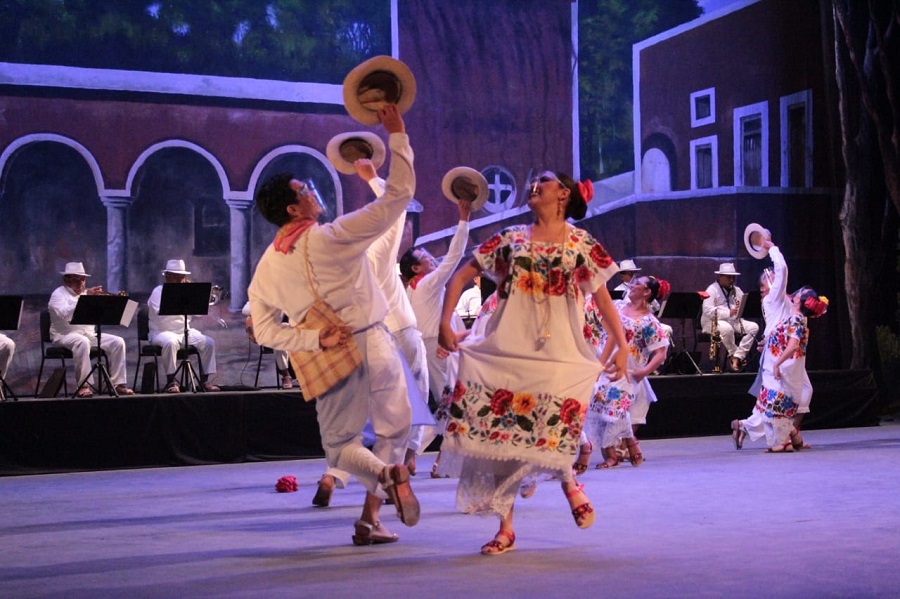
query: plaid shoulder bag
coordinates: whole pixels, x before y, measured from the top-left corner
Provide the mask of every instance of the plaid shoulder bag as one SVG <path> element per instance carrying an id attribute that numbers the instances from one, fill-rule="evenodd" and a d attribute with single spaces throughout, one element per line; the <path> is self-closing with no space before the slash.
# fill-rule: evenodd
<path id="1" fill-rule="evenodd" d="M 362 364 L 362 357 L 355 339 L 352 335 L 346 343 L 338 346 L 310 351 L 290 352 L 289 357 L 305 400 L 309 401 L 322 395 L 348 376 Z M 304 234 L 304 246 L 307 275 L 312 290 L 316 299 L 301 322 L 296 327 L 300 329 L 317 330 L 331 324 L 338 326 L 346 326 L 332 307 L 319 296 L 313 275 L 308 253 L 308 234 Z"/>

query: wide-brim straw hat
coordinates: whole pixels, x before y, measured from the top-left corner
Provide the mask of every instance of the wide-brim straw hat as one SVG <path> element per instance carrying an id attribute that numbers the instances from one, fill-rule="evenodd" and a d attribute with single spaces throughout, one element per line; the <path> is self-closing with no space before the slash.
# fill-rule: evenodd
<path id="1" fill-rule="evenodd" d="M 751 223 L 745 228 L 744 235 L 744 244 L 749 254 L 756 259 L 760 259 L 765 258 L 768 254 L 768 249 L 761 246 L 763 239 L 771 240 L 771 232 L 757 223 Z"/>
<path id="2" fill-rule="evenodd" d="M 388 104 L 395 104 L 401 114 L 409 110 L 415 100 L 416 90 L 416 81 L 411 71 L 406 64 L 389 56 L 376 56 L 360 64 L 351 70 L 345 78 L 343 84 L 343 97 L 345 109 L 352 118 L 366 125 L 376 125 L 380 121 L 376 111 Z"/>
<path id="3" fill-rule="evenodd" d="M 441 188 L 445 197 L 456 204 L 461 200 L 468 200 L 472 202 L 471 211 L 477 211 L 483 207 L 489 196 L 488 184 L 486 178 L 478 171 L 470 167 L 460 166 L 452 169 L 446 173 L 442 180 Z M 477 192 L 474 197 L 466 197 L 468 192 Z"/>
<path id="4" fill-rule="evenodd" d="M 729 275 L 736 276 L 742 274 L 736 270 L 733 263 L 721 263 L 719 269 L 715 271 L 715 274 L 720 275 Z"/>
<path id="5" fill-rule="evenodd" d="M 67 262 L 63 271 L 60 272 L 61 275 L 72 275 L 88 277 L 93 276 L 85 272 L 84 267 L 82 262 Z"/>
<path id="6" fill-rule="evenodd" d="M 187 275 L 191 274 L 189 270 L 187 272 L 184 260 L 176 259 L 168 260 L 165 268 L 162 272 L 163 276 L 168 273 Z"/>
<path id="7" fill-rule="evenodd" d="M 618 272 L 620 273 L 637 272 L 642 270 L 641 268 L 637 267 L 634 261 L 630 259 L 625 259 L 620 262 Z"/>
<path id="8" fill-rule="evenodd" d="M 353 163 L 356 159 L 366 158 L 370 160 L 376 170 L 382 166 L 386 157 L 386 150 L 383 140 L 373 133 L 362 131 L 357 131 L 338 134 L 329 141 L 325 151 L 328 159 L 338 172 L 349 175 L 353 175 L 357 172 Z"/>

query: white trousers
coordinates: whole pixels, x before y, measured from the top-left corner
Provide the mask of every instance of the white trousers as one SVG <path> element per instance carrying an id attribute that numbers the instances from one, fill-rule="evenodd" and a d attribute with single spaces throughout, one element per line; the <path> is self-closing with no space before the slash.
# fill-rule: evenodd
<path id="1" fill-rule="evenodd" d="M 732 356 L 742 360 L 745 359 L 753 345 L 756 343 L 756 337 L 759 327 L 756 323 L 741 318 L 739 328 L 743 329 L 744 335 L 739 345 L 735 341 L 735 329 L 729 321 L 719 320 L 717 324 L 719 332 L 721 336 L 723 346 L 727 349 L 728 357 Z"/>
<path id="2" fill-rule="evenodd" d="M 277 372 L 281 373 L 289 369 L 289 353 L 285 351 L 279 350 L 273 350 Z"/>
<path id="3" fill-rule="evenodd" d="M 399 330 L 394 333 L 401 350 L 406 360 L 418 390 L 419 400 L 423 402 L 428 410 L 429 385 L 430 375 L 426 357 L 426 347 L 419 330 L 412 326 Z M 419 452 L 425 449 L 434 437 L 434 426 L 413 425 L 407 440 L 407 449 Z M 438 402 L 440 397 L 435 397 Z M 410 401 L 414 400 L 411 396 Z"/>
<path id="4" fill-rule="evenodd" d="M 382 497 L 386 497 L 379 483 L 379 476 L 386 465 L 402 463 L 411 421 L 411 412 L 405 375 L 395 340 L 383 325 L 377 325 L 354 335 L 363 358 L 362 365 L 347 378 L 316 400 L 317 417 L 327 464 L 354 475 L 370 492 Z M 362 429 L 370 418 L 375 432 L 375 443 L 371 451 L 362 444 Z"/>
<path id="5" fill-rule="evenodd" d="M 184 346 L 184 333 L 161 332 L 151 337 L 150 342 L 157 345 L 161 346 L 161 357 L 163 364 L 163 369 L 167 376 L 176 372 L 177 351 Z M 215 340 L 194 329 L 188 329 L 188 343 L 196 347 L 203 365 L 203 372 L 207 375 L 215 374 L 216 370 Z"/>
<path id="6" fill-rule="evenodd" d="M 76 384 L 80 383 L 86 378 L 92 367 L 90 360 L 90 350 L 97 345 L 96 336 L 90 336 L 80 333 L 70 333 L 62 336 L 54 336 L 53 341 L 54 345 L 66 348 L 72 351 L 75 371 Z M 108 334 L 102 333 L 100 346 L 105 352 L 108 358 L 110 379 L 114 386 L 125 384 L 126 380 L 125 349 L 125 343 L 123 338 Z"/>

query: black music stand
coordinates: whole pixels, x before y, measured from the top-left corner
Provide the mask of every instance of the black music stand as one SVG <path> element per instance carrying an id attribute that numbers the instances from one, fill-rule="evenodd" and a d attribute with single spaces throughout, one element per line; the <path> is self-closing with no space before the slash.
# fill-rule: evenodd
<path id="1" fill-rule="evenodd" d="M 738 315 L 739 318 L 754 319 L 763 319 L 763 316 L 761 302 L 761 293 L 758 291 L 751 291 L 743 295 L 741 304 Z"/>
<path id="2" fill-rule="evenodd" d="M 764 320 L 761 303 L 762 299 L 761 293 L 757 290 L 748 292 L 743 295 L 738 314 L 738 319 Z M 759 356 L 756 350 L 756 343 L 751 348 L 750 353 L 754 354 L 754 363 L 758 365 Z M 761 326 L 760 332 L 764 331 L 765 326 Z"/>
<path id="3" fill-rule="evenodd" d="M 0 296 L 0 330 L 18 330 L 20 326 L 24 300 L 22 296 Z M 0 402 L 5 401 L 8 395 L 13 401 L 18 401 L 17 397 L 5 380 L 5 373 L 0 372 Z"/>
<path id="4" fill-rule="evenodd" d="M 657 318 L 681 319 L 682 323 L 682 349 L 671 357 L 672 362 L 677 364 L 676 360 L 683 361 L 685 356 L 697 374 L 703 374 L 693 357 L 687 349 L 686 344 L 686 322 L 689 318 L 693 325 L 700 312 L 703 299 L 698 292 L 673 292 L 661 303 Z"/>
<path id="5" fill-rule="evenodd" d="M 112 396 L 118 397 L 118 393 L 111 381 L 109 373 L 102 360 L 105 353 L 101 348 L 102 332 L 102 325 L 113 325 L 128 326 L 138 304 L 124 296 L 112 295 L 80 295 L 76 306 L 70 324 L 75 325 L 95 325 L 97 341 L 97 355 L 95 364 L 85 378 L 76 386 L 73 398 L 77 397 L 78 391 L 86 384 L 98 393 L 102 393 L 104 383 Z M 90 381 L 96 371 L 99 379 L 97 386 L 93 385 Z"/>
<path id="6" fill-rule="evenodd" d="M 188 316 L 208 314 L 209 309 L 212 283 L 186 283 L 164 283 L 162 287 L 159 315 L 164 316 L 179 315 L 183 317 L 184 326 L 183 331 L 183 348 L 182 360 L 175 371 L 173 380 L 177 380 L 180 373 L 182 380 L 188 379 L 192 393 L 203 389 L 188 355 Z"/>

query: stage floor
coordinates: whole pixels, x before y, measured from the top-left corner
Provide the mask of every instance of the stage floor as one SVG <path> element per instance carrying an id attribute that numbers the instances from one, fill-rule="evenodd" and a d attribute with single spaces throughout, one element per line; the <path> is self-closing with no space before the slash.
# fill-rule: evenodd
<path id="1" fill-rule="evenodd" d="M 810 450 L 788 455 L 765 454 L 759 444 L 735 451 L 729 436 L 642 441 L 646 463 L 603 471 L 591 469 L 582 477 L 599 517 L 587 531 L 575 527 L 557 483 L 543 482 L 532 499 L 517 501 L 517 551 L 487 558 L 477 552 L 496 530 L 496 519 L 461 515 L 454 508 L 456 480 L 428 478 L 433 454 L 422 457 L 413 484 L 422 504 L 422 519 L 414 529 L 401 525 L 388 505 L 382 513 L 384 522 L 402 537 L 396 544 L 355 548 L 349 540 L 364 494 L 357 482 L 335 493 L 332 507 L 324 509 L 309 505 L 324 464 L 318 459 L 172 468 L 0 477 L 3 549 L 0 564 L 0 597 L 361 597 L 367 599 L 411 597 L 791 597 L 897 597 L 900 579 L 896 564 L 900 520 L 896 495 L 900 484 L 900 423 L 806 432 Z M 285 474 L 298 477 L 299 493 L 275 493 L 274 482 Z"/>

